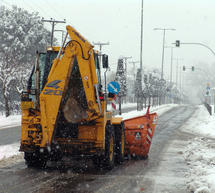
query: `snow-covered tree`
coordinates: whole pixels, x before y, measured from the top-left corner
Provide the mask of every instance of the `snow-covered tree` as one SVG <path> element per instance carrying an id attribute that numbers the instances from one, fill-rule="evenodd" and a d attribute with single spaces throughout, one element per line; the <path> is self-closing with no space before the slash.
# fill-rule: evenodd
<path id="1" fill-rule="evenodd" d="M 30 13 L 23 9 L 19 8 L 15 6 L 9 9 L 1 5 L 0 10 L 0 73 L 0 84 L 2 87 L 2 94 L 4 101 L 5 109 L 5 113 L 8 117 L 10 113 L 10 109 L 9 100 L 11 95 L 13 95 L 13 92 L 21 91 L 23 88 L 23 81 L 25 81 L 27 76 L 32 68 L 32 66 L 35 62 L 35 56 L 37 50 L 44 50 L 48 45 L 50 38 L 50 33 L 44 27 L 40 17 L 39 18 L 38 13 Z M 12 83 L 13 79 L 15 81 Z"/>
<path id="2" fill-rule="evenodd" d="M 118 63 L 116 75 L 115 80 L 116 81 L 120 84 L 120 90 L 118 94 L 118 96 L 122 97 L 126 96 L 127 92 L 127 84 L 125 70 L 124 63 L 123 59 L 118 59 Z"/>

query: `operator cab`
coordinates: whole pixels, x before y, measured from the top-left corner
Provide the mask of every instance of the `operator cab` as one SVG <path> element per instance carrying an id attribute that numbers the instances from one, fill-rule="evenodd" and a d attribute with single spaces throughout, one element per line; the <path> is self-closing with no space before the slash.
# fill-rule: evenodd
<path id="1" fill-rule="evenodd" d="M 35 95 L 39 95 L 44 87 L 47 81 L 48 76 L 51 69 L 51 67 L 53 63 L 53 61 L 57 56 L 59 49 L 59 47 L 51 47 L 53 48 L 48 48 L 46 53 L 37 53 L 37 59 L 36 64 L 33 68 L 27 83 L 27 92 L 23 92 L 22 97 L 22 101 L 26 99 L 35 101 Z M 38 76 L 38 80 L 36 80 L 36 76 Z M 28 96 L 28 97 L 26 96 L 27 94 Z"/>

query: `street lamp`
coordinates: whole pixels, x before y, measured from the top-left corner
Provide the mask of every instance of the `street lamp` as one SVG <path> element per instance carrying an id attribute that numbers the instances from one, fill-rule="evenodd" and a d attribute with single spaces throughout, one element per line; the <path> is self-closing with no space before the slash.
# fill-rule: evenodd
<path id="1" fill-rule="evenodd" d="M 171 28 L 154 28 L 154 30 L 162 30 L 163 32 L 163 41 L 162 56 L 162 60 L 161 75 L 161 79 L 163 79 L 163 71 L 164 57 L 164 53 L 165 45 L 164 47 L 165 41 L 165 34 L 167 30 L 171 30 L 174 31 L 177 29 Z"/>
<path id="2" fill-rule="evenodd" d="M 173 70 L 172 72 L 173 64 L 173 49 L 176 47 L 168 46 L 164 48 L 171 48 L 171 58 L 170 71 L 170 83 L 172 86 L 172 78 Z"/>

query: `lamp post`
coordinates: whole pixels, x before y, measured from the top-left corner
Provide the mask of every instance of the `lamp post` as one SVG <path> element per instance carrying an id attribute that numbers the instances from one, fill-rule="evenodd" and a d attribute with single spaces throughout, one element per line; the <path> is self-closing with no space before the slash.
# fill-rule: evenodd
<path id="1" fill-rule="evenodd" d="M 173 58 L 177 61 L 176 66 L 176 86 L 177 88 L 180 84 L 178 86 L 178 69 L 180 65 L 179 64 L 179 59 L 181 61 L 184 59 L 182 58 Z"/>
<path id="2" fill-rule="evenodd" d="M 170 83 L 172 86 L 172 80 L 173 70 L 172 72 L 173 66 L 173 49 L 176 47 L 168 46 L 164 48 L 171 48 L 171 56 L 170 69 Z"/>
<path id="3" fill-rule="evenodd" d="M 140 43 L 140 69 L 138 69 L 137 74 L 138 79 L 137 82 L 139 93 L 138 95 L 137 93 L 137 109 L 138 111 L 143 110 L 143 104 L 142 87 L 142 71 L 143 67 L 142 62 L 143 64 L 142 60 L 143 56 L 142 58 L 143 44 L 143 14 L 144 0 L 141 0 L 141 21 L 140 26 L 141 26 Z"/>
<path id="4" fill-rule="evenodd" d="M 161 74 L 161 79 L 163 79 L 163 71 L 164 57 L 165 42 L 165 35 L 167 30 L 172 30 L 173 31 L 177 29 L 171 28 L 154 28 L 154 30 L 162 30 L 163 32 L 163 40 L 162 55 L 162 59 Z"/>

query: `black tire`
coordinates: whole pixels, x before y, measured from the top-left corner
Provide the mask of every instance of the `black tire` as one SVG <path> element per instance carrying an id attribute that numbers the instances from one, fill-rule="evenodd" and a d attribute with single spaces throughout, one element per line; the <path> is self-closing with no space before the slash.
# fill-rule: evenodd
<path id="1" fill-rule="evenodd" d="M 31 153 L 25 152 L 24 155 L 25 162 L 28 167 L 44 168 L 46 167 L 47 159 L 46 161 L 45 157 L 38 152 Z"/>
<path id="2" fill-rule="evenodd" d="M 103 161 L 102 159 L 103 164 L 102 164 L 105 169 L 109 169 L 109 170 L 113 168 L 114 168 L 115 152 L 115 136 L 113 128 L 111 124 L 107 124 L 106 126 L 105 137 L 105 155 Z"/>
<path id="3" fill-rule="evenodd" d="M 115 130 L 116 144 L 116 155 L 115 157 L 116 163 L 121 164 L 123 163 L 125 155 L 125 136 L 124 125 L 123 123 L 120 125 L 115 126 Z"/>
<path id="4" fill-rule="evenodd" d="M 94 167 L 97 169 L 102 169 L 103 167 L 102 163 L 103 165 L 102 161 L 104 158 L 100 156 L 94 156 L 92 160 L 93 162 Z"/>
<path id="5" fill-rule="evenodd" d="M 136 157 L 140 160 L 147 160 L 148 159 L 148 155 L 144 155 L 146 156 L 138 156 Z"/>
<path id="6" fill-rule="evenodd" d="M 147 160 L 148 159 L 148 155 L 143 156 L 135 155 L 131 155 L 132 159 L 135 160 Z"/>

